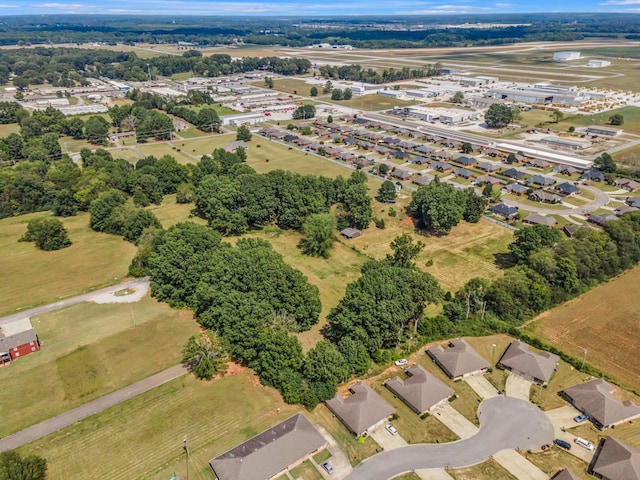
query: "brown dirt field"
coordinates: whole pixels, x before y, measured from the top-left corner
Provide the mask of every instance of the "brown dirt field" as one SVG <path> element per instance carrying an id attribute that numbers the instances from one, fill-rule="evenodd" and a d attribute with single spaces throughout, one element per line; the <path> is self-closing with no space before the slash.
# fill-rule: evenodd
<path id="1" fill-rule="evenodd" d="M 577 358 L 581 358 L 587 348 L 587 362 L 597 367 L 624 384 L 640 389 L 640 358 L 637 354 L 637 346 L 640 339 L 640 305 L 637 301 L 640 282 L 640 265 L 613 280 L 597 287 L 585 294 L 538 317 L 526 328 L 542 338 L 551 342 Z"/>

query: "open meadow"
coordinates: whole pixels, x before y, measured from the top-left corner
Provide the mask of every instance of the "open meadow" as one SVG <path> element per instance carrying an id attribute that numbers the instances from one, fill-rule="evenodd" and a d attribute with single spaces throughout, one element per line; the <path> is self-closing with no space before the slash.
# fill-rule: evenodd
<path id="1" fill-rule="evenodd" d="M 640 389 L 640 358 L 637 354 L 637 347 L 639 340 L 640 306 L 637 301 L 640 281 L 640 267 L 637 267 L 606 283 L 602 284 L 583 295 L 541 315 L 526 327 L 526 330 L 551 343 L 577 358 L 582 358 L 586 348 L 587 352 L 587 361 L 619 381 L 636 389 Z"/>
<path id="2" fill-rule="evenodd" d="M 48 303 L 114 283 L 126 276 L 129 264 L 135 253 L 137 247 L 119 237 L 92 231 L 89 227 L 89 213 L 81 212 L 76 216 L 61 219 L 73 244 L 69 247 L 57 251 L 47 252 L 37 249 L 32 242 L 18 242 L 19 238 L 25 233 L 28 221 L 37 218 L 50 216 L 51 212 L 46 212 L 7 218 L 0 220 L 0 257 L 2 261 L 3 280 L 0 285 L 0 296 L 3 300 L 1 312 L 5 314 L 39 305 Z"/>
<path id="3" fill-rule="evenodd" d="M 10 434 L 138 381 L 180 362 L 182 348 L 188 337 L 199 331 L 190 311 L 172 309 L 147 296 L 141 302 L 108 304 L 82 303 L 54 312 L 32 317 L 31 321 L 42 344 L 42 349 L 36 354 L 26 356 L 8 367 L 0 368 L 0 377 L 3 387 L 0 391 L 0 401 L 3 405 L 3 421 L 0 425 L 0 437 Z"/>

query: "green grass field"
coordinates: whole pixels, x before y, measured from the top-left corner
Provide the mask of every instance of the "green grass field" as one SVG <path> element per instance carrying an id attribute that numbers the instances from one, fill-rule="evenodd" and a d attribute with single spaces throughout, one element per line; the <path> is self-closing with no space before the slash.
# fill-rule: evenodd
<path id="1" fill-rule="evenodd" d="M 11 367 L 0 369 L 0 377 L 3 387 L 0 391 L 4 419 L 0 426 L 0 437 L 10 434 L 142 379 L 180 362 L 182 347 L 190 335 L 199 331 L 191 312 L 174 310 L 146 296 L 142 301 L 131 304 L 104 304 L 84 303 L 51 313 L 32 317 L 32 323 L 42 343 L 42 348 L 38 353 L 27 356 L 14 363 Z"/>
<path id="2" fill-rule="evenodd" d="M 2 261 L 3 280 L 0 284 L 0 296 L 3 300 L 1 309 L 1 313 L 7 314 L 17 310 L 53 302 L 61 298 L 67 297 L 117 282 L 127 274 L 128 266 L 136 251 L 135 246 L 119 237 L 92 231 L 88 228 L 89 214 L 81 212 L 77 216 L 61 219 L 68 231 L 73 245 L 62 250 L 47 252 L 39 250 L 30 242 L 17 242 L 24 233 L 29 220 L 51 215 L 48 213 L 37 213 L 4 219 L 0 220 L 0 257 Z"/>

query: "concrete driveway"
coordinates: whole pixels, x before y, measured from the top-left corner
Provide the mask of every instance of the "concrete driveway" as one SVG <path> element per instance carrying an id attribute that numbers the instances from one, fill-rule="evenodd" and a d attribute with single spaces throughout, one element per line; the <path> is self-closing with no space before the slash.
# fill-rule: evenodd
<path id="1" fill-rule="evenodd" d="M 444 403 L 435 408 L 432 413 L 436 418 L 462 439 L 465 439 L 473 436 L 478 433 L 478 428 L 448 403 Z"/>
<path id="2" fill-rule="evenodd" d="M 369 435 L 385 450 L 391 450 L 402 447 L 409 445 L 401 436 L 401 431 L 397 435 L 393 435 L 387 431 L 385 425 L 380 425 L 370 432 Z"/>
<path id="3" fill-rule="evenodd" d="M 497 452 L 494 456 L 495 460 L 519 480 L 548 480 L 548 475 L 546 474 L 519 453 L 512 449 Z"/>
<path id="4" fill-rule="evenodd" d="M 327 450 L 332 454 L 328 462 L 330 463 L 334 470 L 332 475 L 330 475 L 311 458 L 312 462 L 323 476 L 323 478 L 341 480 L 350 474 L 352 470 L 351 464 L 347 455 L 334 439 L 323 426 L 319 424 L 315 424 L 314 426 L 327 442 Z"/>
<path id="5" fill-rule="evenodd" d="M 464 379 L 465 382 L 483 399 L 491 398 L 499 395 L 498 390 L 482 375 L 474 375 Z"/>
<path id="6" fill-rule="evenodd" d="M 579 425 L 574 422 L 573 418 L 582 413 L 570 405 L 569 405 L 552 410 L 546 412 L 546 413 L 554 428 L 555 437 L 571 443 L 572 447 L 568 452 L 569 453 L 589 463 L 590 463 L 594 455 L 595 451 L 590 451 L 575 443 L 576 435 L 572 434 L 570 429 Z"/>
<path id="7" fill-rule="evenodd" d="M 530 400 L 530 393 L 533 382 L 529 381 L 518 375 L 514 374 L 510 372 L 507 378 L 505 390 L 506 390 L 506 395 L 512 397 L 517 398 L 528 401 Z"/>
<path id="8" fill-rule="evenodd" d="M 481 427 L 477 434 L 465 440 L 444 444 L 414 445 L 383 452 L 368 459 L 354 469 L 347 479 L 352 480 L 386 480 L 413 469 L 456 468 L 482 463 L 498 452 L 507 449 L 538 450 L 540 446 L 551 442 L 554 437 L 553 426 L 544 413 L 529 402 L 514 398 L 498 396 L 484 401 L 479 407 Z"/>

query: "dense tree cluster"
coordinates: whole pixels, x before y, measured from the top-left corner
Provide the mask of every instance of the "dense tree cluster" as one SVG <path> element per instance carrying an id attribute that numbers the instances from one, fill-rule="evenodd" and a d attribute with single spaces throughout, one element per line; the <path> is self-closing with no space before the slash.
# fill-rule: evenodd
<path id="1" fill-rule="evenodd" d="M 471 223 L 477 223 L 481 217 L 488 203 L 485 197 L 477 195 L 473 189 L 457 190 L 451 185 L 440 181 L 436 178 L 433 182 L 418 188 L 414 194 L 409 208 L 413 216 L 417 221 L 419 226 L 440 235 L 447 233 L 463 219 Z"/>
<path id="2" fill-rule="evenodd" d="M 195 213 L 205 219 L 211 227 L 225 235 L 236 235 L 274 223 L 281 228 L 299 230 L 309 215 L 327 212 L 332 205 L 339 202 L 338 226 L 349 226 L 366 229 L 371 219 L 371 199 L 367 194 L 366 175 L 355 171 L 348 180 L 340 177 L 334 180 L 324 177 L 297 174 L 280 170 L 259 174 L 243 163 L 239 155 L 218 148 L 211 156 L 204 156 L 193 171 Z"/>

